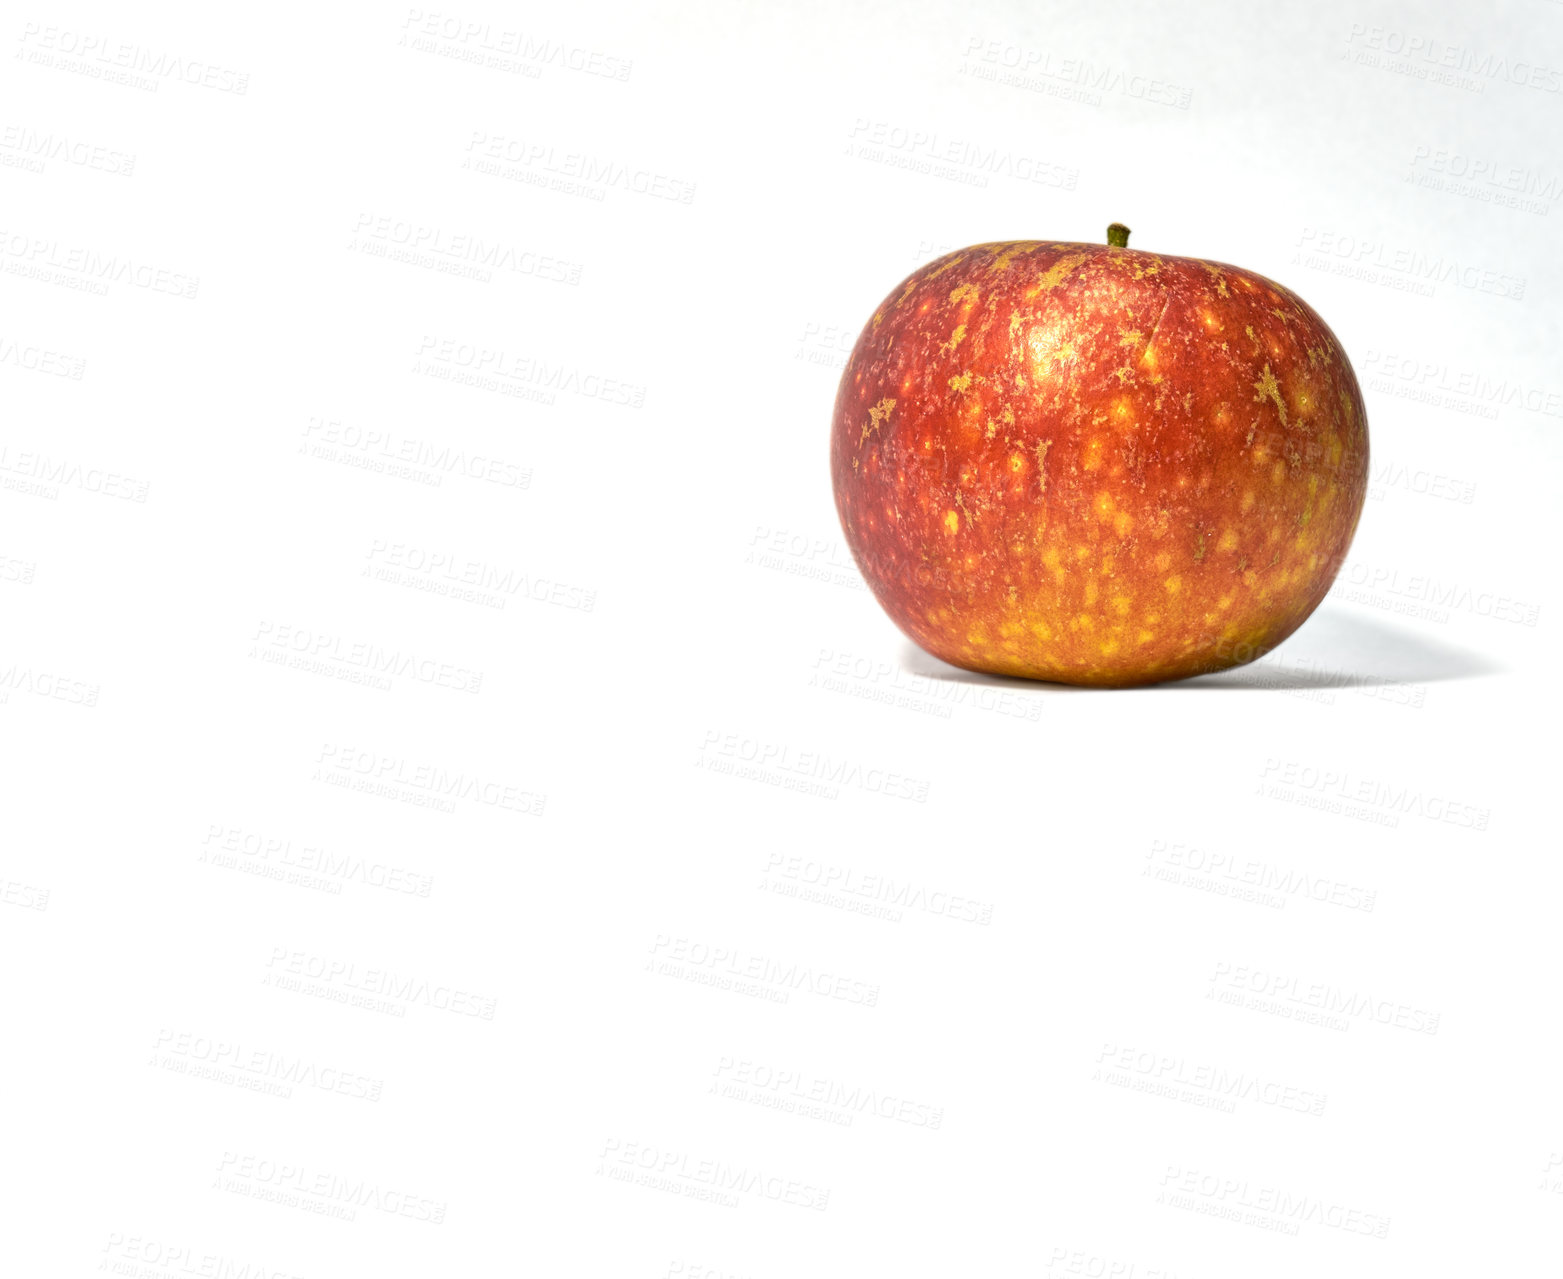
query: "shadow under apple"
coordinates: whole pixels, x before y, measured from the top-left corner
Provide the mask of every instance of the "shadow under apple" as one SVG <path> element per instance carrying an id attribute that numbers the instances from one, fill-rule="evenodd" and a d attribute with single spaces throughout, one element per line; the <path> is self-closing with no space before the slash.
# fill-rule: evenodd
<path id="1" fill-rule="evenodd" d="M 1429 683 L 1465 679 L 1498 673 L 1504 667 L 1488 656 L 1444 641 L 1417 630 L 1355 610 L 1326 605 L 1318 609 L 1293 636 L 1266 656 L 1248 664 L 1212 674 L 1148 686 L 1140 691 L 1221 689 L 1290 691 Z M 1103 690 L 966 671 L 943 662 L 908 641 L 902 648 L 902 665 L 908 672 L 932 679 L 1054 692 L 1111 692 Z"/>

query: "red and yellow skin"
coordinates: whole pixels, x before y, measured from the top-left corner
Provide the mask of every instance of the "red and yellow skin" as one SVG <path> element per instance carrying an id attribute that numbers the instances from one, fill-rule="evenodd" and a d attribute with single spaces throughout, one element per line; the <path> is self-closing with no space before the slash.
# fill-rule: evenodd
<path id="1" fill-rule="evenodd" d="M 1367 493 L 1368 441 L 1364 402 L 1344 351 L 1322 319 L 1295 294 L 1263 277 L 1231 266 L 1104 245 L 1021 241 L 978 245 L 939 258 L 910 275 L 873 314 L 846 366 L 835 403 L 831 455 L 835 499 L 847 542 L 881 606 L 918 645 L 950 664 L 973 670 L 1082 685 L 1130 686 L 1212 672 L 1255 659 L 1291 635 L 1325 596 L 1348 550 Z"/>

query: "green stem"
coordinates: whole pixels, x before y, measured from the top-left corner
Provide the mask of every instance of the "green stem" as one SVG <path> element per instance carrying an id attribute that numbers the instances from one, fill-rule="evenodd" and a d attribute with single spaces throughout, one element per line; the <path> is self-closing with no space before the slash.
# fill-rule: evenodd
<path id="1" fill-rule="evenodd" d="M 1123 248 L 1127 248 L 1128 238 L 1131 233 L 1130 228 L 1120 223 L 1116 222 L 1109 225 L 1107 232 L 1107 242 L 1109 246 Z"/>

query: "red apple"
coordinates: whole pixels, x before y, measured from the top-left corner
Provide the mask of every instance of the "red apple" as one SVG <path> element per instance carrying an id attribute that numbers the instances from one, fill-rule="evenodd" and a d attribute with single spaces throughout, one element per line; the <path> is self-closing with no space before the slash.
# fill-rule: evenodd
<path id="1" fill-rule="evenodd" d="M 834 409 L 831 455 L 834 493 L 846 539 L 876 598 L 902 630 L 931 654 L 966 669 L 1085 685 L 1128 686 L 1207 673 L 1253 660 L 1289 636 L 1323 599 L 1346 554 L 1364 503 L 1368 472 L 1367 423 L 1358 383 L 1338 339 L 1307 303 L 1277 283 L 1234 266 L 1127 249 L 1127 229 L 1113 224 L 1107 245 L 1026 241 L 983 244 L 945 255 L 914 272 L 888 296 L 861 333 L 844 371 Z"/>

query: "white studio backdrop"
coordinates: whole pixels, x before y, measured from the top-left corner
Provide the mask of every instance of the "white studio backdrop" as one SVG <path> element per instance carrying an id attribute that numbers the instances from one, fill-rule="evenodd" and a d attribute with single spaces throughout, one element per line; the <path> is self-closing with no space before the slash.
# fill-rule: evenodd
<path id="1" fill-rule="evenodd" d="M 337 1277 L 505 1274 L 659 1279 L 978 1274 L 1206 1278 L 1556 1273 L 1563 1242 L 1555 751 L 1563 88 L 1563 8 L 1548 2 L 1459 5 L 631 3 L 522 8 L 464 0 L 456 7 L 7 4 L 0 120 L 0 666 L 5 1274 Z M 996 238 L 1100 240 L 1109 220 L 1133 226 L 1136 247 L 1239 264 L 1295 288 L 1340 335 L 1369 402 L 1373 484 L 1349 562 L 1319 613 L 1276 654 L 1228 674 L 1140 691 L 1096 692 L 965 675 L 914 650 L 864 589 L 836 525 L 825 452 L 835 380 L 859 328 L 900 278 L 944 250 Z"/>

